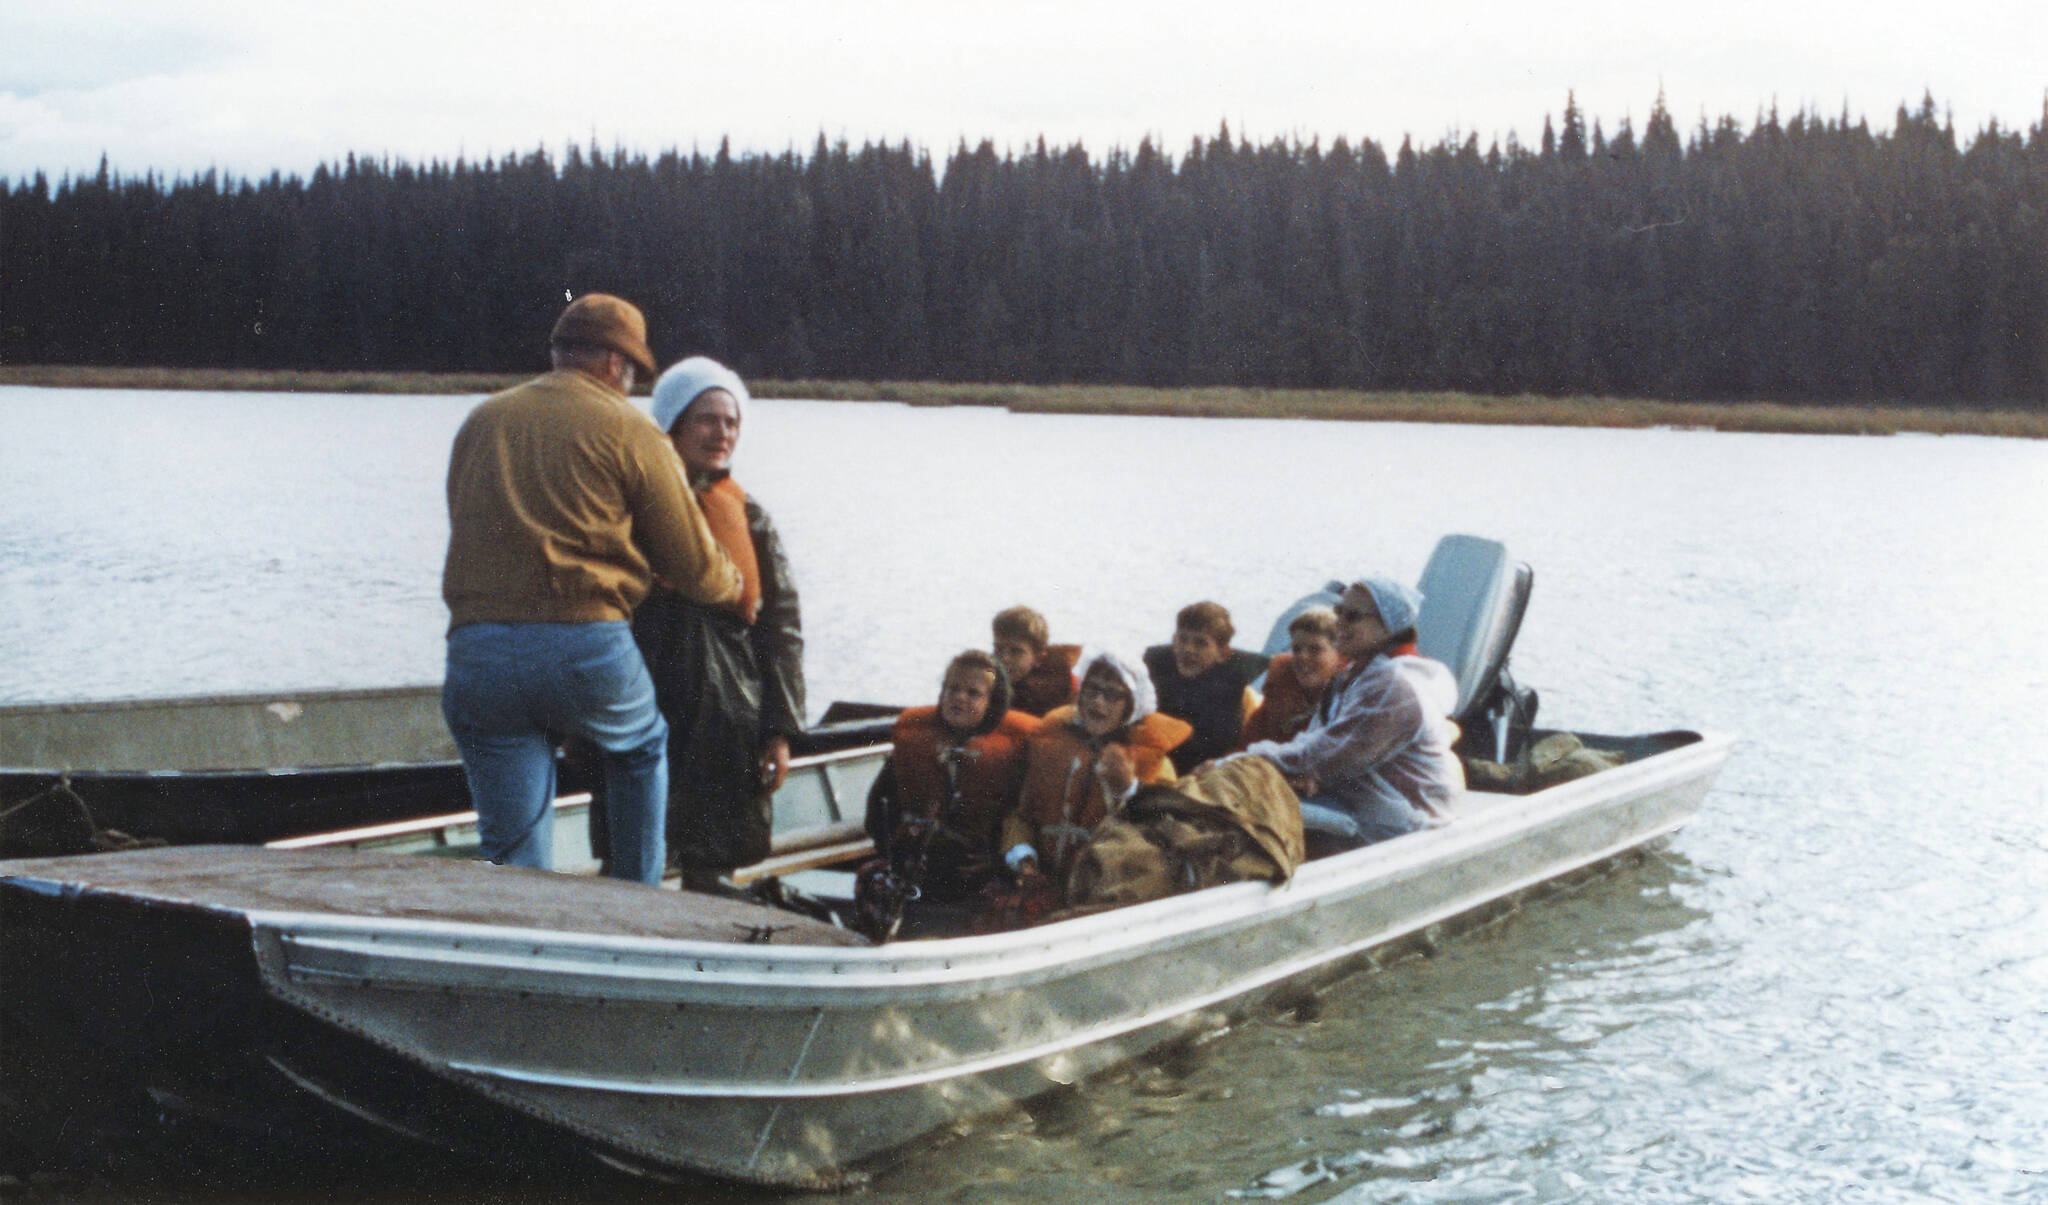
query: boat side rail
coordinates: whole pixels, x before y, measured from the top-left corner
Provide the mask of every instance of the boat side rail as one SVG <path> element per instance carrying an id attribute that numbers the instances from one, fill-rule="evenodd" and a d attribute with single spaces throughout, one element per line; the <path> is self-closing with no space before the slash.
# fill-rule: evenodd
<path id="1" fill-rule="evenodd" d="M 267 842 L 265 848 L 288 851 L 321 848 L 341 848 L 410 852 L 427 845 L 458 852 L 474 845 L 459 838 L 473 830 L 478 820 L 475 812 L 463 812 Z M 752 866 L 739 868 L 733 876 L 741 883 L 808 868 L 836 863 L 871 852 L 872 846 L 862 825 L 850 822 L 836 822 L 776 833 L 772 856 Z M 583 814 L 592 800 L 588 792 L 560 797 L 553 802 L 558 820 Z"/>
<path id="2" fill-rule="evenodd" d="M 777 823 L 770 858 L 735 872 L 734 879 L 743 885 L 753 880 L 856 860 L 872 851 L 864 829 L 866 785 L 873 777 L 861 772 L 869 761 L 878 765 L 888 746 L 864 745 L 791 758 L 790 777 L 778 799 Z M 464 856 L 476 854 L 478 813 L 467 810 L 275 840 L 265 847 L 285 851 L 326 848 Z M 569 870 L 594 871 L 595 858 L 577 856 L 574 828 L 594 800 L 588 791 L 563 794 L 552 801 L 558 833 L 556 865 Z"/>
<path id="3" fill-rule="evenodd" d="M 1708 734 L 1694 744 L 1477 812 L 1468 824 L 1453 824 L 1306 864 L 1289 884 L 1237 883 L 1022 931 L 867 947 L 751 946 L 723 942 L 509 929 L 430 920 L 384 920 L 298 913 L 250 913 L 251 920 L 292 951 L 284 961 L 316 977 L 372 977 L 395 985 L 440 986 L 452 975 L 471 986 L 534 984 L 527 978 L 544 964 L 554 985 L 605 994 L 667 998 L 702 987 L 730 1000 L 751 991 L 767 1002 L 793 989 L 818 991 L 838 1001 L 874 993 L 900 1000 L 906 990 L 958 991 L 997 975 L 1006 986 L 1025 986 L 1152 949 L 1269 921 L 1274 913 L 1313 908 L 1371 878 L 1427 875 L 1433 866 L 1517 838 L 1518 832 L 1563 820 L 1588 807 L 1629 805 L 1698 782 L 1701 795 L 1732 749 L 1732 738 Z M 1574 866 L 1609 856 L 1604 846 L 1575 859 Z M 1684 822 L 1681 816 L 1657 832 L 1634 836 L 1629 843 L 1651 838 Z"/>
<path id="4" fill-rule="evenodd" d="M 0 705 L 0 768 L 26 772 L 39 768 L 68 773 L 119 772 L 140 776 L 151 771 L 265 773 L 278 768 L 360 770 L 390 765 L 452 764 L 457 754 L 441 715 L 439 684 L 396 687 L 263 692 L 246 694 Z"/>

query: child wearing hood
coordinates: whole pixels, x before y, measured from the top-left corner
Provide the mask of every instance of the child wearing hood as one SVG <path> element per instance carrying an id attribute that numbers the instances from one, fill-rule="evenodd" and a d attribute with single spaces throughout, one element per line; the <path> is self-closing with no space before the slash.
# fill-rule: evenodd
<path id="1" fill-rule="evenodd" d="M 1095 826 L 1146 783 L 1172 784 L 1178 779 L 1169 754 L 1193 732 L 1188 722 L 1158 712 L 1152 681 L 1142 665 L 1104 651 L 1087 660 L 1074 704 L 1053 710 L 1025 744 L 1025 769 L 1018 803 L 1002 823 L 1005 865 L 1022 878 L 1042 870 L 1060 884 Z"/>
<path id="2" fill-rule="evenodd" d="M 956 655 L 945 670 L 937 705 L 910 708 L 900 714 L 892 730 L 892 754 L 869 794 L 866 827 L 879 853 L 897 873 L 909 879 L 924 896 L 950 902 L 972 898 L 996 875 L 998 831 L 1018 788 L 1026 739 L 1039 727 L 1039 720 L 1011 708 L 1009 679 L 993 657 L 976 649 Z"/>
<path id="3" fill-rule="evenodd" d="M 1360 846 L 1442 823 L 1465 784 L 1461 764 L 1451 748 L 1458 734 L 1449 716 L 1457 701 L 1457 683 L 1445 666 L 1417 653 L 1415 625 L 1422 599 L 1420 592 L 1386 577 L 1365 577 L 1348 585 L 1335 608 L 1336 651 L 1351 662 L 1331 680 L 1306 729 L 1289 739 L 1254 742 L 1244 754 L 1270 760 L 1301 794 L 1304 829 L 1344 848 Z"/>

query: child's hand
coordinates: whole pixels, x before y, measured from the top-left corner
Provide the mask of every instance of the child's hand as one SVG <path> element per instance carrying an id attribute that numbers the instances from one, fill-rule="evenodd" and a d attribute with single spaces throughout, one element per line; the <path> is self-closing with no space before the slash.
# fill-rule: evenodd
<path id="1" fill-rule="evenodd" d="M 1128 753 L 1122 746 L 1113 744 L 1104 748 L 1097 761 L 1095 769 L 1100 780 L 1113 799 L 1121 799 L 1131 791 L 1136 782 L 1136 773 Z"/>

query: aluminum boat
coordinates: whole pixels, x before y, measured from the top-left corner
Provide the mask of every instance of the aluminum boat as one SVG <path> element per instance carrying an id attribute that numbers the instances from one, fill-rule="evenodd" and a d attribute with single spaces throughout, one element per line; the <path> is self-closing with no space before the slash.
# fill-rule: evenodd
<path id="1" fill-rule="evenodd" d="M 1729 736 L 1676 731 L 1633 737 L 1578 734 L 1619 765 L 1525 795 L 1470 791 L 1448 825 L 1304 863 L 1287 883 L 1243 882 L 1010 932 L 873 945 L 844 930 L 769 906 L 393 851 L 390 841 L 459 847 L 462 821 L 294 848 L 190 847 L 0 863 L 0 1101 L 19 1106 L 0 1126 L 54 1141 L 165 1113 L 209 1118 L 245 1135 L 344 1131 L 456 1151 L 595 1162 L 633 1172 L 805 1187 L 838 1185 L 948 1122 L 1002 1108 L 1211 1027 L 1235 1012 L 1293 999 L 1326 981 L 1661 841 L 1692 818 L 1734 744 Z M 1503 748 L 1526 739 L 1527 700 L 1502 685 L 1500 626 L 1527 596 L 1527 574 L 1488 553 L 1493 565 L 1459 641 L 1493 666 L 1467 678 L 1467 736 Z M 839 773 L 858 783 L 881 755 L 874 749 L 842 756 Z M 849 824 L 849 799 L 834 797 L 818 831 Z M 788 850 L 803 865 L 859 852 L 857 838 L 827 858 Z"/>

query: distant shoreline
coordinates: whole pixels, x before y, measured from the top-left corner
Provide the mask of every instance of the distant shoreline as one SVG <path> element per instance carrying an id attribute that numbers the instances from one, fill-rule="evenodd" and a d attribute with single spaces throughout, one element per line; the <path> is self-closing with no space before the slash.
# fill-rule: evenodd
<path id="1" fill-rule="evenodd" d="M 1463 393 L 1219 387 L 1162 388 L 1106 385 L 1014 385 L 869 381 L 759 380 L 750 383 L 761 397 L 819 400 L 892 401 L 921 406 L 978 405 L 1029 413 L 1304 419 L 1622 428 L 1673 427 L 1749 432 L 1815 434 L 1961 434 L 2048 440 L 2048 413 L 1857 404 L 1797 405 L 1769 402 L 1679 402 L 1597 397 L 1496 397 Z M 482 394 L 505 388 L 532 374 L 361 372 L 0 365 L 0 384 L 79 388 L 399 394 Z"/>

